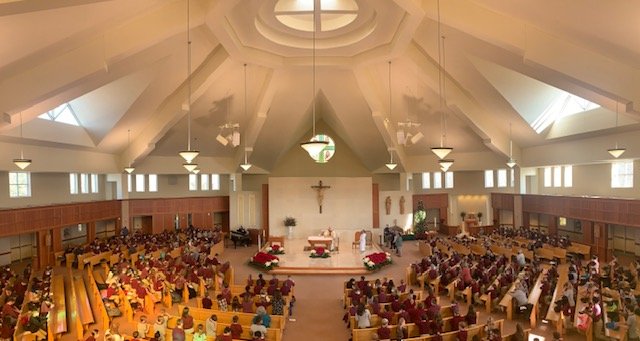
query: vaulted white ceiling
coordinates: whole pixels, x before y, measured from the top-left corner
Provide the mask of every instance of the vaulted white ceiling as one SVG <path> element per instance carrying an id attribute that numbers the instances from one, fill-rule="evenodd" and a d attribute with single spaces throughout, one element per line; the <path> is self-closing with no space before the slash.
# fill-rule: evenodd
<path id="1" fill-rule="evenodd" d="M 118 172 L 126 163 L 160 165 L 155 160 L 175 160 L 175 166 L 158 169 L 158 173 L 180 170 L 178 152 L 187 147 L 188 88 L 191 83 L 192 145 L 201 150 L 201 158 L 221 172 L 237 172 L 246 148 L 257 172 L 271 172 L 289 149 L 311 136 L 312 106 L 316 102 L 316 120 L 337 135 L 370 172 L 385 172 L 390 148 L 401 165 L 399 170 L 416 172 L 437 169 L 436 157 L 428 150 L 441 142 L 441 117 L 446 117 L 446 142 L 453 147 L 454 171 L 502 166 L 509 153 L 509 124 L 513 126 L 514 156 L 523 167 L 557 163 L 559 159 L 579 163 L 599 162 L 608 158 L 605 150 L 617 140 L 628 147 L 626 157 L 640 157 L 640 145 L 633 133 L 639 130 L 640 41 L 635 15 L 640 12 L 640 2 L 585 0 L 554 1 L 440 0 L 441 34 L 445 36 L 444 70 L 439 67 L 438 0 L 313 0 L 328 12 L 314 17 L 304 10 L 312 0 L 190 0 L 189 32 L 192 41 L 191 74 L 187 73 L 187 0 L 61 0 L 47 2 L 15 1 L 0 2 L 0 114 L 0 149 L 3 155 L 13 155 L 24 144 L 27 154 L 82 152 L 112 160 L 102 172 Z M 584 113 L 560 118 L 539 134 L 529 125 L 531 118 L 544 112 L 553 93 L 572 93 L 601 107 Z M 37 115 L 69 102 L 81 126 L 75 127 L 38 119 Z M 229 122 L 238 123 L 242 142 L 235 148 L 215 142 L 221 126 Z M 398 122 L 420 123 L 411 133 L 425 136 L 414 144 L 400 145 L 397 140 Z M 311 27 L 313 20 L 320 29 L 316 34 L 316 81 L 313 89 L 313 32 L 299 27 Z M 558 158 L 556 145 L 577 145 L 576 153 Z M 445 107 L 441 107 L 440 72 L 444 71 Z M 34 158 L 33 170 L 48 171 L 48 166 Z M 0 169 L 13 169 L 9 156 L 0 161 Z M 344 1 L 349 4 L 347 12 L 333 11 Z M 276 6 L 292 17 L 277 17 Z M 25 121 L 20 139 L 19 114 Z M 292 10 L 301 5 L 302 15 Z"/>

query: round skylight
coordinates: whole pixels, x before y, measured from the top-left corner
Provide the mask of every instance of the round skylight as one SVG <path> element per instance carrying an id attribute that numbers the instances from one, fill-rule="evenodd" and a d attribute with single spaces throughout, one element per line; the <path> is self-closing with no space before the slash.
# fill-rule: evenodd
<path id="1" fill-rule="evenodd" d="M 348 25 L 354 21 L 358 15 L 358 6 L 355 0 L 279 0 L 276 4 L 274 10 L 275 17 L 284 25 L 296 30 L 312 32 L 314 28 L 314 20 L 319 27 L 315 28 L 317 32 L 324 32 L 338 29 Z M 316 2 L 316 7 L 314 12 L 314 2 Z"/>

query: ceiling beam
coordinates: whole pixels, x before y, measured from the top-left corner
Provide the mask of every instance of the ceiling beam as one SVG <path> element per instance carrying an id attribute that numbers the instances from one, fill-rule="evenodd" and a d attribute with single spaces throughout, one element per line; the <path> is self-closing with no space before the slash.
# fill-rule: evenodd
<path id="1" fill-rule="evenodd" d="M 148 125 L 134 137 L 129 147 L 121 154 L 120 163 L 122 167 L 130 162 L 135 162 L 145 157 L 155 148 L 155 144 L 183 117 L 187 114 L 186 108 L 188 96 L 188 77 L 179 88 L 164 101 L 156 111 Z M 207 89 L 211 87 L 232 64 L 228 54 L 220 44 L 208 54 L 208 55 L 200 66 L 191 75 L 192 95 L 191 103 L 193 103 L 204 94 Z M 178 157 L 176 154 L 176 162 L 178 162 Z"/>
<path id="2" fill-rule="evenodd" d="M 602 54 L 561 35 L 532 25 L 528 22 L 489 9 L 469 0 L 441 1 L 441 17 L 443 23 L 460 31 L 521 56 L 524 63 L 532 66 L 555 71 L 560 74 L 590 85 L 597 89 L 604 95 L 628 99 L 631 103 L 633 111 L 640 112 L 640 94 L 637 90 L 637 86 L 640 82 L 640 71 L 634 66 L 616 59 L 615 56 Z M 423 1 L 423 7 L 427 17 L 437 21 L 436 1 Z"/>
<path id="3" fill-rule="evenodd" d="M 354 74 L 359 87 L 362 94 L 370 108 L 373 120 L 387 148 L 396 150 L 397 162 L 401 167 L 406 169 L 407 165 L 407 157 L 403 146 L 397 143 L 396 127 L 393 123 L 390 117 L 389 108 L 385 108 L 385 101 L 380 98 L 382 93 L 381 89 L 376 89 L 374 84 L 383 84 L 384 82 L 380 77 L 376 77 L 371 67 L 362 67 L 354 69 Z"/>
<path id="4" fill-rule="evenodd" d="M 265 77 L 256 102 L 257 104 L 254 111 L 252 112 L 244 131 L 243 142 L 244 148 L 237 151 L 234 159 L 240 164 L 240 163 L 244 162 L 244 156 L 245 148 L 251 148 L 247 153 L 247 157 L 249 157 L 253 151 L 253 148 L 268 116 L 269 111 L 275 95 L 279 86 L 278 80 L 279 78 L 279 72 L 269 68 Z"/>
<path id="5" fill-rule="evenodd" d="M 51 10 L 66 7 L 85 5 L 100 2 L 111 1 L 109 0 L 57 0 L 53 1 L 47 0 L 14 0 L 8 2 L 0 3 L 0 17 L 5 16 L 22 14 L 32 12 Z"/>
<path id="6" fill-rule="evenodd" d="M 501 129 L 496 129 L 495 124 L 490 113 L 487 113 L 465 89 L 461 88 L 460 84 L 447 73 L 443 76 L 446 83 L 446 96 L 447 110 L 467 124 L 483 141 L 486 146 L 493 151 L 504 156 L 508 157 L 509 153 L 509 136 Z M 407 50 L 407 57 L 417 68 L 419 75 L 430 88 L 437 93 L 439 91 L 437 81 L 440 68 L 436 60 L 431 57 L 423 48 L 414 42 Z M 519 147 L 514 145 L 513 155 L 517 159 L 521 153 Z M 456 145 L 452 146 L 455 152 Z"/>

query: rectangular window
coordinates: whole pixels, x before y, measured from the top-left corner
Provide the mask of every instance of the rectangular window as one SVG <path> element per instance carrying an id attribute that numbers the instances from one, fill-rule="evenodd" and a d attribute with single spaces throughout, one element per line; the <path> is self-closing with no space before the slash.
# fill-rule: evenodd
<path id="1" fill-rule="evenodd" d="M 490 188 L 494 187 L 494 174 L 493 170 L 485 170 L 484 173 L 484 184 L 485 188 Z"/>
<path id="2" fill-rule="evenodd" d="M 611 188 L 633 188 L 633 161 L 624 161 L 622 162 L 616 162 L 612 163 L 611 172 Z"/>
<path id="3" fill-rule="evenodd" d="M 454 173 L 450 171 L 446 172 L 445 173 L 445 188 L 450 189 L 454 187 Z"/>
<path id="4" fill-rule="evenodd" d="M 573 182 L 572 181 L 572 166 L 570 165 L 566 166 L 564 166 L 564 180 L 563 178 L 564 187 L 572 187 Z"/>
<path id="5" fill-rule="evenodd" d="M 157 192 L 158 190 L 158 178 L 157 174 L 149 174 L 148 176 L 149 188 L 148 186 L 149 192 Z"/>
<path id="6" fill-rule="evenodd" d="M 78 194 L 79 189 L 78 188 L 78 174 L 76 173 L 71 173 L 69 174 L 70 194 Z"/>
<path id="7" fill-rule="evenodd" d="M 497 187 L 499 188 L 503 188 L 507 187 L 507 169 L 498 169 L 497 172 Z"/>
<path id="8" fill-rule="evenodd" d="M 99 193 L 99 178 L 98 174 L 92 174 L 90 175 L 91 185 L 91 193 Z"/>
<path id="9" fill-rule="evenodd" d="M 218 174 L 211 174 L 211 189 L 214 190 L 220 190 L 220 175 Z"/>
<path id="10" fill-rule="evenodd" d="M 434 172 L 433 175 L 433 188 L 436 189 L 441 189 L 442 187 L 442 173 L 440 172 Z"/>
<path id="11" fill-rule="evenodd" d="M 89 174 L 85 173 L 81 173 L 80 176 L 80 192 L 84 194 L 89 193 Z"/>
<path id="12" fill-rule="evenodd" d="M 562 167 L 560 166 L 554 166 L 553 169 L 553 186 L 556 187 L 561 187 L 562 185 Z"/>
<path id="13" fill-rule="evenodd" d="M 132 178 L 132 174 L 127 174 L 127 186 L 128 192 L 132 192 L 132 185 L 133 187 L 132 180 L 133 182 Z"/>
<path id="14" fill-rule="evenodd" d="M 136 182 L 135 186 L 136 192 L 144 192 L 145 190 L 145 175 L 143 174 L 136 174 L 135 181 Z"/>
<path id="15" fill-rule="evenodd" d="M 551 167 L 545 167 L 544 170 L 544 187 L 551 187 L 552 185 L 552 171 Z"/>
<path id="16" fill-rule="evenodd" d="M 10 197 L 14 198 L 21 197 L 30 197 L 31 195 L 30 172 L 9 172 L 9 191 Z"/>
<path id="17" fill-rule="evenodd" d="M 422 188 L 425 189 L 429 189 L 431 188 L 430 173 L 428 172 L 423 172 L 422 175 Z"/>
<path id="18" fill-rule="evenodd" d="M 510 169 L 510 187 L 515 187 L 515 171 L 512 167 L 512 169 Z"/>
<path id="19" fill-rule="evenodd" d="M 200 181 L 200 187 L 202 191 L 208 191 L 209 189 L 209 174 L 201 174 Z"/>
<path id="20" fill-rule="evenodd" d="M 198 178 L 197 174 L 189 174 L 188 177 L 188 185 L 189 191 L 196 191 L 198 188 Z"/>

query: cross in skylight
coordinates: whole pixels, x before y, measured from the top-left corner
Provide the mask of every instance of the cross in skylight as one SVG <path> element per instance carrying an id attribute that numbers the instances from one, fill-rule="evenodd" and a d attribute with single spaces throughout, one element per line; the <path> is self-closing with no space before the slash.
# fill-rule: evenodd
<path id="1" fill-rule="evenodd" d="M 79 126 L 80 125 L 73 110 L 69 104 L 70 103 L 65 103 L 57 107 L 38 116 L 38 118 L 56 122 L 67 124 L 75 126 Z"/>

